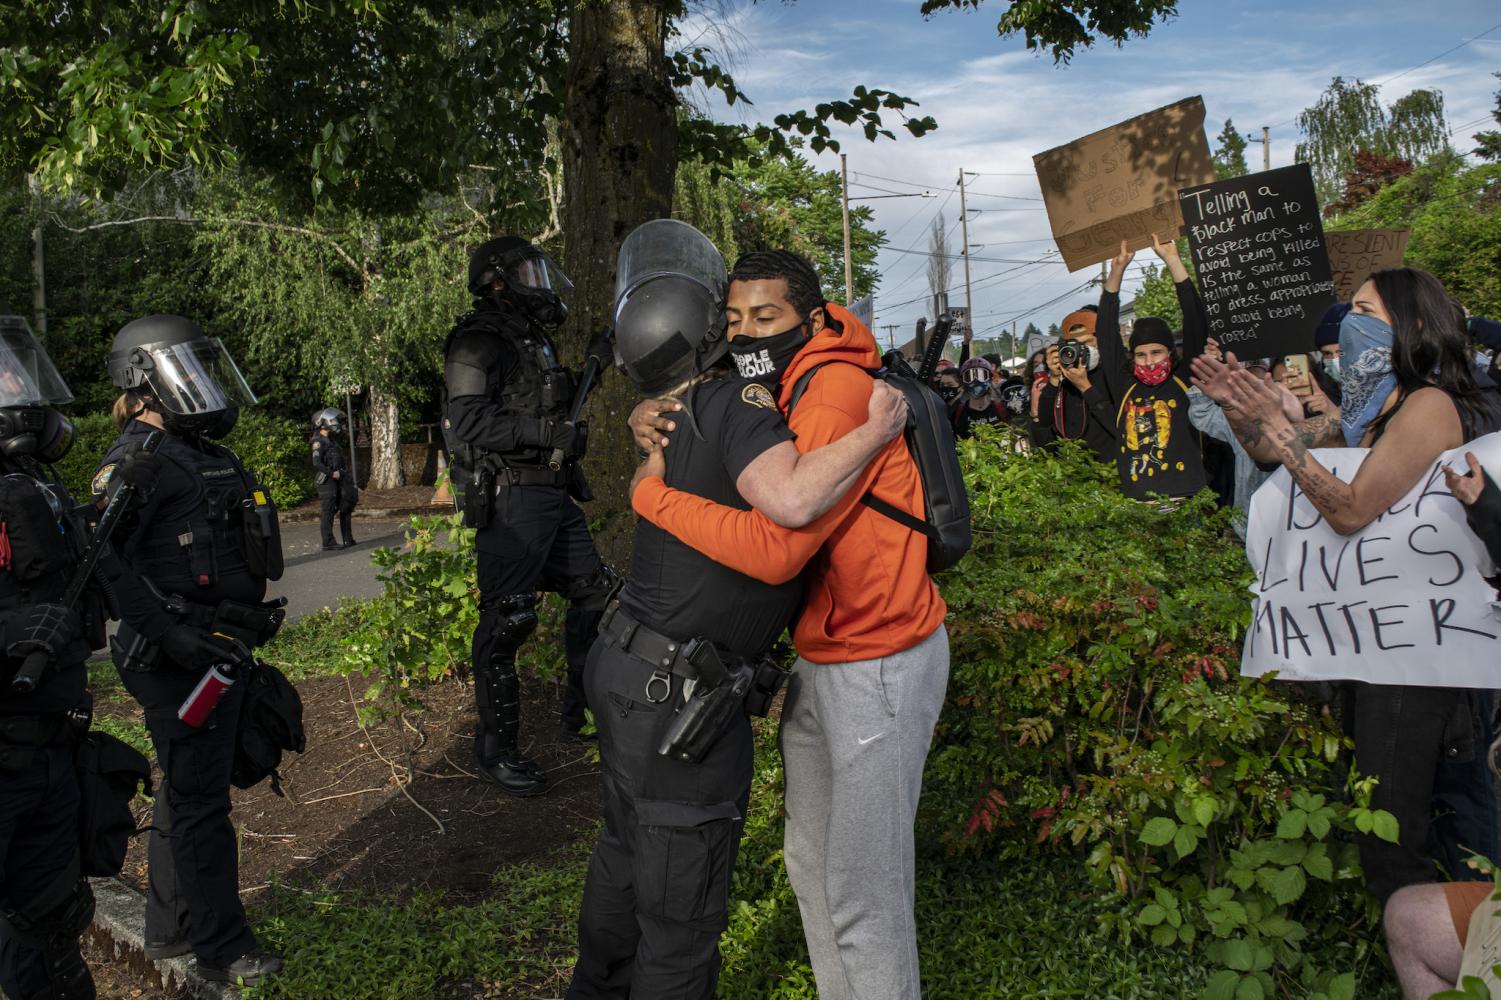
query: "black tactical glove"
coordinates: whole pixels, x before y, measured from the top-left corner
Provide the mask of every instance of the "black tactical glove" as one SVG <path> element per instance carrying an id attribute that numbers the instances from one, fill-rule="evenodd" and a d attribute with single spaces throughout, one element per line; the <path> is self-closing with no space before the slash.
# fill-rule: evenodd
<path id="1" fill-rule="evenodd" d="M 34 606 L 27 611 L 19 612 L 7 624 L 5 635 L 7 656 L 18 660 L 39 651 L 53 657 L 68 645 L 82 636 L 82 622 L 77 612 L 61 604 L 47 603 Z"/>
<path id="2" fill-rule="evenodd" d="M 251 658 L 250 650 L 239 640 L 217 634 L 196 626 L 187 624 L 177 624 L 168 629 L 159 640 L 160 653 L 174 665 L 183 669 L 194 670 L 204 669 L 211 665 L 225 663 L 239 664 Z"/>
<path id="3" fill-rule="evenodd" d="M 610 367 L 614 361 L 614 351 L 613 347 L 614 331 L 610 327 L 605 327 L 594 334 L 586 348 L 585 358 L 597 357 L 601 365 L 601 371 Z"/>
<path id="4" fill-rule="evenodd" d="M 575 461 L 582 460 L 588 450 L 588 421 L 580 420 L 574 424 L 575 433 L 572 448 L 564 451 L 567 456 Z"/>
<path id="5" fill-rule="evenodd" d="M 545 449 L 560 449 L 568 456 L 575 447 L 578 434 L 576 427 L 563 421 L 555 421 L 539 418 L 530 422 L 532 426 L 528 430 L 526 443 Z"/>
<path id="6" fill-rule="evenodd" d="M 160 476 L 161 460 L 155 453 L 145 451 L 139 444 L 132 444 L 114 469 L 114 475 L 119 476 L 124 483 L 134 488 L 139 496 L 144 498 L 152 493 Z"/>

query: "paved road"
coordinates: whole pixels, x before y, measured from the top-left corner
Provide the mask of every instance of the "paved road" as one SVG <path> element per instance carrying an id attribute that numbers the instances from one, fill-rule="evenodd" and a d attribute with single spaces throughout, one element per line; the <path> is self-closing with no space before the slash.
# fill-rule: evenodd
<path id="1" fill-rule="evenodd" d="M 339 598 L 364 598 L 378 595 L 382 588 L 369 557 L 375 547 L 400 545 L 405 518 L 356 518 L 352 527 L 359 544 L 349 550 L 322 553 L 318 522 L 312 520 L 282 525 L 286 570 L 281 580 L 268 586 L 268 597 L 285 596 L 288 600 L 288 621 L 294 620 L 304 614 L 337 605 Z"/>

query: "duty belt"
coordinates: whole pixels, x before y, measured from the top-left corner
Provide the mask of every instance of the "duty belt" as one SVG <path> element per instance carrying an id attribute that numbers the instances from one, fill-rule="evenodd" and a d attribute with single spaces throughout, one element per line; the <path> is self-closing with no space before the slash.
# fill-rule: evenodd
<path id="1" fill-rule="evenodd" d="M 609 602 L 601 620 L 599 632 L 623 651 L 653 668 L 653 675 L 647 686 L 647 700 L 659 703 L 667 700 L 671 690 L 669 675 L 695 680 L 702 679 L 706 684 L 717 685 L 729 675 L 713 643 L 700 638 L 680 640 L 658 632 L 639 622 L 622 609 L 619 600 Z M 661 697 L 657 697 L 657 684 L 661 685 Z"/>
<path id="2" fill-rule="evenodd" d="M 566 462 L 563 468 L 555 471 L 548 468 L 538 468 L 505 466 L 496 470 L 496 485 L 531 486 L 567 486 L 570 478 L 570 471 Z"/>

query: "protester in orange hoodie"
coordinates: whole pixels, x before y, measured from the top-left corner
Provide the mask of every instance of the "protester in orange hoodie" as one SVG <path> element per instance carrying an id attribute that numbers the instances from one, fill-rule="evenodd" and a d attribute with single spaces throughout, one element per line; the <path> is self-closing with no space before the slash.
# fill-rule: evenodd
<path id="1" fill-rule="evenodd" d="M 854 486 L 823 515 L 801 527 L 779 526 L 759 510 L 740 511 L 667 487 L 656 471 L 668 404 L 643 403 L 632 416 L 632 426 L 649 457 L 633 486 L 633 506 L 640 515 L 721 564 L 772 584 L 804 572 L 807 598 L 793 634 L 799 655 L 782 718 L 781 743 L 786 773 L 786 863 L 799 903 L 820 997 L 824 1000 L 910 998 L 920 993 L 913 901 L 913 825 L 927 753 L 946 687 L 949 662 L 944 603 L 926 570 L 927 539 L 860 502 L 868 492 L 922 518 L 925 509 L 918 471 L 902 439 L 894 440 L 872 460 Z M 771 251 L 747 254 L 732 269 L 727 306 L 731 352 L 742 375 L 765 386 L 785 409 L 799 380 L 815 371 L 788 420 L 801 453 L 842 437 L 864 422 L 879 355 L 871 332 L 846 309 L 824 301 L 814 268 L 794 253 Z"/>

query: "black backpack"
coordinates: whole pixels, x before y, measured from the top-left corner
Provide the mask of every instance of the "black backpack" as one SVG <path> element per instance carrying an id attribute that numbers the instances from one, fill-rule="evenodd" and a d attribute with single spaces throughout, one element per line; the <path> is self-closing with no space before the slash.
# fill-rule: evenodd
<path id="1" fill-rule="evenodd" d="M 150 763 L 140 752 L 117 738 L 93 729 L 83 736 L 75 749 L 75 765 L 78 775 L 80 797 L 79 814 L 80 860 L 82 874 L 95 877 L 117 876 L 122 869 L 130 838 L 138 832 L 131 805 L 140 788 L 149 796 L 153 791 Z"/>
<path id="2" fill-rule="evenodd" d="M 873 373 L 860 369 L 902 392 L 909 406 L 909 421 L 904 436 L 919 475 L 925 502 L 925 519 L 921 519 L 868 491 L 860 500 L 865 506 L 928 538 L 927 572 L 934 573 L 954 566 L 970 548 L 972 536 L 967 492 L 957 456 L 952 418 L 942 398 L 916 378 L 888 371 Z M 785 412 L 788 419 L 816 373 L 830 363 L 854 363 L 828 361 L 816 365 L 796 382 Z"/>
<path id="3" fill-rule="evenodd" d="M 246 694 L 241 706 L 239 725 L 231 778 L 236 787 L 248 789 L 270 776 L 273 793 L 284 797 L 277 768 L 286 749 L 302 754 L 306 744 L 301 700 L 295 688 L 279 669 L 256 659 L 248 673 Z"/>

